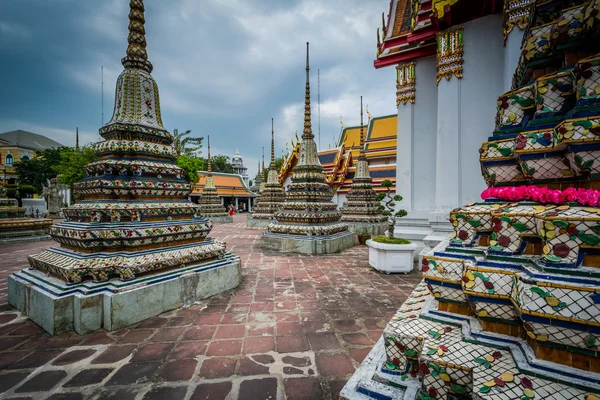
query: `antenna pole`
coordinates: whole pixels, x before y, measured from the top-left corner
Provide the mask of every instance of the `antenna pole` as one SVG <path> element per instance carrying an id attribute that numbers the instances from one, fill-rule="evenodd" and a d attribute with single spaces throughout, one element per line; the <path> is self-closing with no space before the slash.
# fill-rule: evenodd
<path id="1" fill-rule="evenodd" d="M 320 144 L 320 100 L 320 69 L 318 69 L 318 113 L 318 146 L 320 150 Z"/>
<path id="2" fill-rule="evenodd" d="M 101 126 L 105 125 L 104 124 L 104 105 L 103 82 L 103 66 L 101 66 Z"/>

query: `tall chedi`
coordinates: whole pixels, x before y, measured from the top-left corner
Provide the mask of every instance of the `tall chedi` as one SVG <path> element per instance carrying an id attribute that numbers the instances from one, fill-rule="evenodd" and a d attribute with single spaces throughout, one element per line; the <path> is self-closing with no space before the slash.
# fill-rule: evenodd
<path id="1" fill-rule="evenodd" d="M 292 182 L 288 185 L 285 200 L 282 209 L 274 213 L 276 221 L 268 226 L 268 231 L 262 235 L 262 245 L 267 248 L 311 254 L 317 254 L 337 252 L 354 245 L 354 238 L 347 225 L 340 222 L 341 214 L 337 209 L 337 205 L 331 201 L 333 195 L 332 190 L 326 182 L 322 167 L 317 157 L 317 148 L 311 126 L 310 84 L 309 83 L 309 45 L 307 42 L 305 107 L 304 118 L 304 129 L 299 154 L 299 159 L 293 171 Z"/>
<path id="2" fill-rule="evenodd" d="M 158 87 L 151 74 L 152 66 L 146 52 L 143 0 L 130 0 L 128 52 L 122 60 L 124 70 L 117 79 L 114 112 L 111 121 L 99 130 L 103 140 L 93 146 L 98 160 L 85 166 L 85 177 L 74 185 L 74 192 L 82 196 L 82 201 L 63 210 L 66 220 L 51 227 L 51 236 L 61 245 L 29 257 L 31 269 L 18 272 L 9 277 L 9 301 L 52 335 L 73 329 L 81 334 L 99 329 L 114 330 L 238 286 L 241 279 L 239 259 L 226 251 L 224 243 L 206 238 L 213 226 L 208 219 L 200 217 L 198 206 L 187 199 L 192 187 L 186 180 L 184 171 L 175 164 L 176 155 L 172 135 L 165 129 L 161 118 Z"/>
<path id="3" fill-rule="evenodd" d="M 285 198 L 285 194 L 283 189 L 278 180 L 278 172 L 275 164 L 274 137 L 273 118 L 272 120 L 271 160 L 270 162 L 267 180 L 254 208 L 253 211 L 247 221 L 247 227 L 254 227 L 267 228 L 274 218 L 274 214 L 277 210 L 281 209 Z"/>
<path id="4" fill-rule="evenodd" d="M 360 128 L 360 150 L 354 176 L 352 180 L 351 188 L 346 197 L 347 200 L 341 209 L 342 215 L 341 220 L 347 223 L 352 231 L 360 236 L 381 235 L 384 233 L 387 227 L 387 217 L 381 214 L 380 203 L 377 199 L 377 194 L 373 188 L 367 160 L 365 152 L 364 137 L 363 114 L 362 97 L 361 95 Z"/>
<path id="5" fill-rule="evenodd" d="M 232 222 L 232 217 L 229 216 L 225 208 L 221 203 L 214 183 L 214 179 L 212 173 L 212 169 L 210 153 L 210 136 L 208 136 L 207 174 L 205 183 L 202 189 L 201 195 L 199 199 L 199 214 L 204 217 L 209 218 L 212 222 L 227 223 Z"/>

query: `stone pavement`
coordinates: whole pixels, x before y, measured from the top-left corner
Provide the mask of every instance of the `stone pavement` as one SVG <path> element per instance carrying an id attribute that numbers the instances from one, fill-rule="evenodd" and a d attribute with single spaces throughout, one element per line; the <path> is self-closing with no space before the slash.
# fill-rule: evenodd
<path id="1" fill-rule="evenodd" d="M 216 225 L 210 236 L 226 241 L 228 247 L 242 259 L 244 281 L 238 289 L 217 296 L 186 309 L 179 309 L 115 332 L 102 331 L 82 336 L 72 333 L 51 337 L 11 308 L 0 314 L 0 399 L 117 399 L 121 400 L 134 399 L 337 399 L 340 390 L 379 337 L 386 323 L 420 280 L 419 271 L 408 275 L 385 275 L 372 271 L 368 265 L 368 252 L 366 246 L 358 246 L 339 254 L 323 256 L 291 255 L 260 250 L 260 230 L 245 229 L 246 213 L 235 217 L 233 224 Z M 6 302 L 6 278 L 12 271 L 26 266 L 26 256 L 53 245 L 52 241 L 4 245 L 0 249 L 0 304 Z"/>

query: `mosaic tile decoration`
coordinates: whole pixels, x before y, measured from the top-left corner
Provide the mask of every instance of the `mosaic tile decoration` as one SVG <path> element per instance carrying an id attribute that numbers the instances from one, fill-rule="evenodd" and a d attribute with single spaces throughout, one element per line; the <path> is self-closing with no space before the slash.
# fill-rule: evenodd
<path id="1" fill-rule="evenodd" d="M 396 66 L 396 107 L 401 103 L 404 105 L 408 102 L 415 104 L 416 84 L 416 78 L 415 71 L 416 63 L 414 62 L 400 65 Z"/>
<path id="2" fill-rule="evenodd" d="M 462 79 L 463 67 L 463 38 L 464 26 L 455 26 L 445 31 L 437 33 L 437 63 L 436 67 L 437 71 L 437 83 L 439 83 L 443 77 L 449 81 L 453 75 L 458 79 Z"/>
<path id="3" fill-rule="evenodd" d="M 185 178 L 185 172 L 174 163 L 177 155 L 172 136 L 164 127 L 161 118 L 158 86 L 150 74 L 153 68 L 147 57 L 144 24 L 144 6 L 142 0 L 130 0 L 130 18 L 127 54 L 121 61 L 125 69 L 118 77 L 113 115 L 109 123 L 99 130 L 104 140 L 93 146 L 98 159 L 85 167 L 86 178 L 74 184 L 74 192 L 82 196 L 84 200 L 63 210 L 67 221 L 54 225 L 49 233 L 62 247 L 48 249 L 29 257 L 31 268 L 42 270 L 72 284 L 87 279 L 101 281 L 117 276 L 125 280 L 141 274 L 166 268 L 178 268 L 196 265 L 210 259 L 223 257 L 226 245 L 206 239 L 212 227 L 209 221 L 201 217 L 202 207 L 192 203 L 187 199 L 192 187 Z"/>

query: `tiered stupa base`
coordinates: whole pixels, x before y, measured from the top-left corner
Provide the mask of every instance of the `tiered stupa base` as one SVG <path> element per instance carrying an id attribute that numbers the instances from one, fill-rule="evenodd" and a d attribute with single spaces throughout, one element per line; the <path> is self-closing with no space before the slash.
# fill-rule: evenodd
<path id="1" fill-rule="evenodd" d="M 342 390 L 339 398 L 350 400 L 375 399 L 472 399 L 507 400 L 519 399 L 596 400 L 600 390 L 600 363 L 588 364 L 587 372 L 540 358 L 534 351 L 527 340 L 519 336 L 517 325 L 509 332 L 499 333 L 484 329 L 480 319 L 459 313 L 469 313 L 457 304 L 453 304 L 450 311 L 447 303 L 437 302 L 423 281 L 411 294 L 386 327 L 383 335 Z M 568 359 L 570 363 L 580 362 L 586 357 L 579 354 L 570 354 L 563 349 L 551 349 L 556 358 Z"/>
<path id="2" fill-rule="evenodd" d="M 290 252 L 313 255 L 320 254 L 328 254 L 337 253 L 354 246 L 355 244 L 354 234 L 348 230 L 345 231 L 324 235 L 305 236 L 264 232 L 261 237 L 261 247 L 265 249 L 274 250 L 281 252 Z"/>
<path id="3" fill-rule="evenodd" d="M 50 239 L 49 230 L 53 220 L 41 218 L 29 218 L 25 217 L 26 207 L 18 207 L 18 203 L 16 199 L 0 198 L 0 244 L 16 243 L 20 242 L 46 240 Z"/>
<path id="4" fill-rule="evenodd" d="M 348 221 L 342 219 L 342 221 L 348 225 L 348 229 L 352 232 L 360 237 L 363 236 L 379 236 L 384 235 L 388 227 L 387 221 L 379 222 L 370 222 Z"/>
<path id="5" fill-rule="evenodd" d="M 101 329 L 114 331 L 177 308 L 188 306 L 195 302 L 236 287 L 242 282 L 241 265 L 239 258 L 227 251 L 222 258 L 213 258 L 206 260 L 197 250 L 205 248 L 202 252 L 205 256 L 213 251 L 224 252 L 224 246 L 209 239 L 204 246 L 197 243 L 186 246 L 171 247 L 162 252 L 158 251 L 121 254 L 109 253 L 99 253 L 106 257 L 106 261 L 98 260 L 98 254 L 90 255 L 89 260 L 99 267 L 95 273 L 100 276 L 107 273 L 108 263 L 114 273 L 123 273 L 126 280 L 117 278 L 101 281 L 85 281 L 72 284 L 48 275 L 45 271 L 24 269 L 10 276 L 8 280 L 9 302 L 52 335 L 73 331 L 82 334 Z M 126 273 L 130 268 L 119 269 L 112 261 L 116 255 L 123 256 L 122 265 L 136 265 L 140 261 L 162 265 L 162 269 L 134 277 Z M 61 249 L 52 249 L 53 253 L 40 253 L 35 259 L 55 257 L 55 261 L 71 258 L 75 262 L 80 262 L 87 257 Z M 165 269 L 165 263 L 173 266 Z"/>
<path id="6" fill-rule="evenodd" d="M 273 221 L 273 217 L 272 215 L 268 217 L 264 218 L 261 218 L 254 215 L 250 215 L 247 220 L 246 223 L 246 227 L 249 228 L 266 229 Z"/>
<path id="7" fill-rule="evenodd" d="M 219 224 L 226 223 L 232 223 L 233 221 L 233 217 L 228 215 L 220 215 L 218 216 L 209 216 L 205 217 L 207 218 L 213 223 Z"/>

